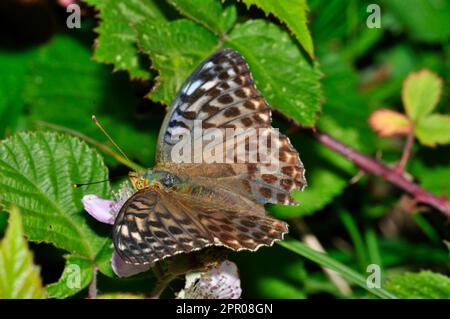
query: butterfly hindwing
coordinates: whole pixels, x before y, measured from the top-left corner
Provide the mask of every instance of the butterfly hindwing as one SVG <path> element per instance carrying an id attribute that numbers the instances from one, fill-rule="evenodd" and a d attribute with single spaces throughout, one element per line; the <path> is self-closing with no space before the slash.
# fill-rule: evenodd
<path id="1" fill-rule="evenodd" d="M 158 190 L 144 189 L 132 196 L 122 207 L 115 221 L 113 232 L 113 239 L 116 251 L 126 262 L 134 264 L 149 264 L 166 257 L 180 253 L 194 251 L 214 244 L 214 239 L 200 222 L 186 211 L 182 206 L 171 199 L 162 191 Z"/>
<path id="2" fill-rule="evenodd" d="M 137 265 L 142 264 L 151 264 L 166 257 L 198 250 L 212 245 L 225 247 L 236 250 L 254 250 L 263 245 L 271 245 L 276 240 L 280 240 L 287 231 L 287 224 L 270 217 L 252 214 L 244 215 L 231 211 L 191 202 L 175 194 L 169 194 L 159 190 L 144 189 L 139 191 L 126 202 L 119 213 L 114 226 L 113 237 L 116 250 L 126 262 Z"/>

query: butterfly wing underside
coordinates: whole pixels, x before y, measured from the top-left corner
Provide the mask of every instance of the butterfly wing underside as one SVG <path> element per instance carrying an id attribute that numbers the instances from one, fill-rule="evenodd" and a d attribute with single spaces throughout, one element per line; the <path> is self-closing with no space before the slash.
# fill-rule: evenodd
<path id="1" fill-rule="evenodd" d="M 270 136 L 277 134 L 271 125 L 271 112 L 269 106 L 254 84 L 248 65 L 242 56 L 232 49 L 222 49 L 205 60 L 192 74 L 182 87 L 164 121 L 159 135 L 156 161 L 158 167 L 193 178 L 211 179 L 217 186 L 239 195 L 255 204 L 255 212 L 238 213 L 227 208 L 226 202 L 220 207 L 211 207 L 207 201 L 193 201 L 174 192 L 166 192 L 162 190 L 145 190 L 137 192 L 122 208 L 117 218 L 114 228 L 114 241 L 116 249 L 125 261 L 135 264 L 151 263 L 157 260 L 180 253 L 193 251 L 212 245 L 224 246 L 236 250 L 245 249 L 254 250 L 263 245 L 271 245 L 288 231 L 287 224 L 265 215 L 263 205 L 267 203 L 296 204 L 290 195 L 293 189 L 302 189 L 306 184 L 303 165 L 297 153 L 286 136 L 278 133 L 272 144 L 278 147 L 278 151 L 272 159 L 279 162 L 278 168 L 274 171 L 267 172 L 262 169 L 266 165 L 257 158 L 250 163 L 177 163 L 172 156 L 172 150 L 180 134 L 192 131 L 196 120 L 200 120 L 203 129 L 234 129 L 261 128 Z M 226 139 L 220 143 L 226 154 L 241 145 L 246 152 L 249 148 L 250 140 L 235 138 L 231 144 Z"/>
<path id="2" fill-rule="evenodd" d="M 198 250 L 212 245 L 225 247 L 236 250 L 254 250 L 263 245 L 271 245 L 276 240 L 282 239 L 283 235 L 287 232 L 287 226 L 284 222 L 268 217 L 252 214 L 240 215 L 235 212 L 217 208 L 193 204 L 184 198 L 158 190 L 148 190 L 137 191 L 124 205 L 121 210 L 114 226 L 114 247 L 124 261 L 133 264 L 151 264 L 166 257 Z"/>
<path id="3" fill-rule="evenodd" d="M 157 162 L 163 166 L 167 163 L 174 162 L 171 152 L 174 145 L 179 139 L 179 134 L 193 129 L 195 120 L 201 120 L 203 130 L 212 128 L 223 130 L 228 128 L 241 129 L 262 129 L 267 136 L 275 136 L 274 143 L 278 150 L 276 154 L 269 154 L 271 163 L 278 162 L 278 168 L 268 173 L 261 169 L 265 165 L 254 160 L 245 163 L 223 164 L 208 164 L 209 168 L 205 170 L 203 162 L 196 165 L 181 165 L 179 169 L 184 170 L 190 175 L 203 175 L 206 170 L 213 178 L 222 177 L 221 182 L 245 196 L 250 196 L 254 200 L 261 203 L 296 204 L 290 195 L 294 189 L 302 190 L 306 184 L 303 164 L 300 160 L 297 152 L 292 146 L 288 138 L 271 127 L 271 109 L 255 85 L 247 63 L 241 55 L 232 49 L 222 49 L 204 61 L 194 72 L 181 89 L 165 119 L 159 135 L 157 155 Z M 238 149 L 240 142 L 247 151 L 251 142 L 247 139 L 234 138 L 234 143 L 228 143 L 228 139 L 224 139 L 222 147 L 225 153 Z M 245 158 L 249 158 L 256 155 L 247 153 Z M 227 172 L 227 176 L 220 176 L 223 172 Z M 205 142 L 203 149 L 207 146 Z"/>
<path id="4" fill-rule="evenodd" d="M 201 224 L 180 206 L 175 203 L 158 190 L 144 189 L 133 195 L 122 207 L 116 219 L 113 232 L 115 249 L 126 262 L 134 264 L 149 264 L 177 253 L 195 251 L 213 244 L 213 239 Z"/>

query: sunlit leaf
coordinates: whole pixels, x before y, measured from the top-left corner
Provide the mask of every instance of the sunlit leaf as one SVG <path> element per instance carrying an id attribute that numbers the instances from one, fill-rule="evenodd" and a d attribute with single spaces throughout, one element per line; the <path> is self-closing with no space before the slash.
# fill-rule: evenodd
<path id="1" fill-rule="evenodd" d="M 243 2 L 249 6 L 253 4 L 262 9 L 267 14 L 271 13 L 288 26 L 308 54 L 312 57 L 314 57 L 314 51 L 312 38 L 307 26 L 308 18 L 307 20 L 308 6 L 306 0 L 280 0 L 275 2 L 270 0 L 244 0 Z"/>
<path id="2" fill-rule="evenodd" d="M 84 143 L 75 138 L 54 133 L 45 132 L 33 133 L 18 133 L 0 144 L 0 184 L 1 204 L 7 207 L 12 204 L 17 205 L 22 213 L 25 233 L 30 241 L 50 243 L 94 264 L 100 252 L 111 243 L 109 232 L 100 233 L 91 227 L 89 215 L 83 210 L 81 199 L 84 195 L 93 193 L 103 197 L 109 196 L 110 190 L 108 182 L 91 185 L 81 188 L 72 188 L 74 183 L 106 180 L 108 173 L 101 157 Z"/>
<path id="3" fill-rule="evenodd" d="M 411 124 L 408 118 L 404 115 L 398 112 L 387 109 L 380 109 L 373 113 L 369 119 L 369 123 L 373 129 L 381 136 L 385 137 L 397 135 L 403 135 L 408 134 L 411 130 Z"/>
<path id="4" fill-rule="evenodd" d="M 415 121 L 419 121 L 423 117 L 433 111 L 439 101 L 442 89 L 442 80 L 435 74 L 425 69 L 418 72 L 414 72 L 409 75 L 404 82 L 402 92 L 402 96 L 403 104 L 409 117 Z"/>
<path id="5" fill-rule="evenodd" d="M 35 266 L 33 262 L 33 255 L 29 249 L 23 232 L 22 221 L 19 210 L 15 206 L 10 209 L 10 214 L 8 226 L 5 236 L 0 243 L 0 299 L 19 298 L 17 299 L 42 298 L 45 296 L 40 275 L 40 271 L 39 267 Z"/>

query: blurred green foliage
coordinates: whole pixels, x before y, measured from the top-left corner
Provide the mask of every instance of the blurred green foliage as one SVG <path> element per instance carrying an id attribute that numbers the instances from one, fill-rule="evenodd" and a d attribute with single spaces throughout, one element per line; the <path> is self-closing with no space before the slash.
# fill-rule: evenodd
<path id="1" fill-rule="evenodd" d="M 110 146 L 107 140 L 90 121 L 94 113 L 130 158 L 147 167 L 153 165 L 157 136 L 165 110 L 186 78 L 203 59 L 220 47 L 232 47 L 241 52 L 249 63 L 258 87 L 275 110 L 297 123 L 307 126 L 314 126 L 366 154 L 380 157 L 392 166 L 400 159 L 404 142 L 403 137 L 381 138 L 370 129 L 367 118 L 377 109 L 386 108 L 402 111 L 401 93 L 404 79 L 412 72 L 427 68 L 444 80 L 442 94 L 434 111 L 448 118 L 449 36 L 450 5 L 445 0 L 380 1 L 382 28 L 373 30 L 366 26 L 368 0 L 333 1 L 317 0 L 295 1 L 298 10 L 287 10 L 286 2 L 279 6 L 270 1 L 181 1 L 114 1 L 87 0 L 83 5 L 82 29 L 68 29 L 65 24 L 68 13 L 55 3 L 20 4 L 13 2 L 0 15 L 22 12 L 26 4 L 49 15 L 50 19 L 31 21 L 34 17 L 22 16 L 13 33 L 3 27 L 0 45 L 0 163 L 0 201 L 5 210 L 14 202 L 20 209 L 26 236 L 31 241 L 50 243 L 68 253 L 60 265 L 77 263 L 83 267 L 80 288 L 69 290 L 65 284 L 67 268 L 60 267 L 61 280 L 55 283 L 42 276 L 48 295 L 58 297 L 85 297 L 94 269 L 99 268 L 99 285 L 105 294 L 122 292 L 145 293 L 149 291 L 150 274 L 120 280 L 112 274 L 109 262 L 112 250 L 109 229 L 93 221 L 83 210 L 80 200 L 83 194 L 94 193 L 108 198 L 110 190 L 108 183 L 72 190 L 71 183 L 105 179 L 108 173 L 114 178 L 123 178 L 129 170 L 107 154 L 102 155 L 70 135 L 84 136 Z M 361 287 L 369 263 L 381 265 L 384 288 L 401 297 L 446 297 L 449 289 L 442 286 L 449 278 L 448 248 L 441 241 L 450 239 L 447 221 L 437 212 L 426 207 L 427 214 L 412 214 L 425 209 L 412 204 L 399 190 L 379 179 L 367 175 L 354 179 L 358 171 L 351 162 L 314 141 L 309 134 L 293 129 L 290 123 L 275 113 L 275 125 L 288 134 L 304 162 L 309 187 L 293 196 L 302 204 L 297 207 L 271 206 L 269 212 L 290 222 L 292 237 L 300 241 L 307 235 L 316 236 L 332 260 L 312 258 L 300 245 L 297 255 L 279 246 L 262 249 L 255 253 L 234 253 L 231 258 L 238 263 L 245 297 L 304 298 L 319 296 L 342 298 L 371 296 L 370 291 Z M 447 144 L 430 148 L 415 142 L 412 156 L 406 168 L 423 187 L 432 192 L 450 198 L 450 149 Z M 337 263 L 345 279 L 346 266 L 355 273 L 351 292 L 344 294 L 320 267 Z M 34 247 L 36 259 L 45 270 L 53 260 L 52 253 L 38 246 Z M 0 234 L 5 233 L 7 214 L 0 213 Z M 427 268 L 442 275 L 427 273 L 403 275 Z M 405 292 L 411 287 L 418 290 L 413 296 Z M 40 24 L 40 28 L 30 29 L 26 23 Z M 299 221 L 308 225 L 308 230 L 298 226 Z M 444 126 L 438 137 L 448 133 Z"/>

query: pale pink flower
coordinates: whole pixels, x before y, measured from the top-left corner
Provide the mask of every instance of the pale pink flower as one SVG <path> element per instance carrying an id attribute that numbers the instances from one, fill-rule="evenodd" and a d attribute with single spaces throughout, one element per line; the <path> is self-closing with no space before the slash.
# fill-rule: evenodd
<path id="1" fill-rule="evenodd" d="M 186 279 L 185 288 L 178 293 L 177 298 L 182 299 L 239 299 L 242 292 L 237 266 L 232 262 L 227 260 L 223 262 L 218 266 L 213 268 L 207 272 L 199 273 L 200 272 L 186 274 Z"/>
<path id="2" fill-rule="evenodd" d="M 121 208 L 127 199 L 133 195 L 135 191 L 127 181 L 118 192 L 114 194 L 114 200 L 100 198 L 94 194 L 86 195 L 82 198 L 82 202 L 86 211 L 93 217 L 100 222 L 108 224 L 114 224 L 115 219 Z M 115 274 L 120 277 L 128 277 L 149 270 L 153 264 L 147 265 L 134 265 L 127 263 L 119 256 L 117 252 L 114 252 L 111 259 L 112 268 Z"/>

